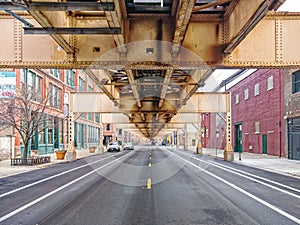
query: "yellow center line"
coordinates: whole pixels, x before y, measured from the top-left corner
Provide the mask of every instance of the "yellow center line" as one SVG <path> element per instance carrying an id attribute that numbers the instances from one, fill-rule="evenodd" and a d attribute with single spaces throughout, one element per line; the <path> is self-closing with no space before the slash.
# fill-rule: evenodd
<path id="1" fill-rule="evenodd" d="M 147 185 L 147 189 L 151 189 L 151 179 L 148 179 Z"/>
<path id="2" fill-rule="evenodd" d="M 149 167 L 153 166 L 151 165 L 153 164 L 149 163 Z"/>

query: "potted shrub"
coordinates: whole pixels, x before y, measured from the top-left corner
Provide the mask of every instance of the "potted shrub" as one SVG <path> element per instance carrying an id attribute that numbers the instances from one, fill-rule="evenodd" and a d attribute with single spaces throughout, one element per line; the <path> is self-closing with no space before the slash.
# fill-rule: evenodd
<path id="1" fill-rule="evenodd" d="M 90 146 L 89 149 L 90 154 L 91 153 L 95 153 L 96 146 Z"/>
<path id="2" fill-rule="evenodd" d="M 67 151 L 64 149 L 57 149 L 55 150 L 56 156 L 56 158 L 59 160 L 63 160 L 65 157 L 65 155 Z"/>

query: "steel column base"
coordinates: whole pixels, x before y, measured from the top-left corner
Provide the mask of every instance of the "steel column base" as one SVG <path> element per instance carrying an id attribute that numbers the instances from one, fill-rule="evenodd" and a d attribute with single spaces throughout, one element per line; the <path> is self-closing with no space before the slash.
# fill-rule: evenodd
<path id="1" fill-rule="evenodd" d="M 73 161 L 77 160 L 76 159 L 76 151 L 72 151 L 74 152 L 66 152 L 66 154 L 65 159 L 70 162 Z"/>
<path id="2" fill-rule="evenodd" d="M 234 152 L 233 151 L 229 151 L 225 150 L 224 153 L 224 160 L 227 161 L 233 161 L 234 159 Z"/>

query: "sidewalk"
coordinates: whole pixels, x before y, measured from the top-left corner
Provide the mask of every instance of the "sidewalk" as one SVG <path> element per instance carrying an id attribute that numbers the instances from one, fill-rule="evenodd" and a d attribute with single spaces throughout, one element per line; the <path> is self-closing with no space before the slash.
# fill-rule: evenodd
<path id="1" fill-rule="evenodd" d="M 56 157 L 55 153 L 47 155 L 42 155 L 45 156 L 50 156 L 51 158 L 51 162 L 38 165 L 28 166 L 11 166 L 11 162 L 9 158 L 9 160 L 4 160 L 0 161 L 0 178 L 30 171 L 47 167 L 54 164 L 67 162 L 67 160 L 57 160 Z M 76 150 L 77 153 L 76 156 L 77 159 L 86 157 L 91 156 L 96 154 L 98 153 L 89 153 L 89 150 L 87 149 L 83 149 L 79 150 Z"/>
<path id="2" fill-rule="evenodd" d="M 246 152 L 241 153 L 241 160 L 239 160 L 239 153 L 235 152 L 234 155 L 234 162 L 237 163 L 246 165 L 261 169 L 286 175 L 294 176 L 300 178 L 300 160 L 292 160 L 284 158 L 280 158 L 276 156 L 267 155 L 250 153 Z M 211 149 L 203 148 L 203 154 L 214 156 L 223 159 L 224 157 L 224 150 L 218 149 Z M 196 147 L 189 147 L 189 151 L 197 152 L 196 151 Z M 180 145 L 179 149 L 183 149 L 182 145 L 181 147 Z"/>

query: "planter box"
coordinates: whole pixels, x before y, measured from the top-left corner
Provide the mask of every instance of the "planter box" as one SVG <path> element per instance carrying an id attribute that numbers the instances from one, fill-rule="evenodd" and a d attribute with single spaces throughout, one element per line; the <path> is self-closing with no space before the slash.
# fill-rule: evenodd
<path id="1" fill-rule="evenodd" d="M 65 157 L 66 151 L 56 151 L 55 154 L 56 152 L 56 156 L 57 160 L 63 160 Z"/>
<path id="2" fill-rule="evenodd" d="M 95 151 L 96 147 L 89 147 L 89 152 L 91 153 L 95 153 Z"/>

